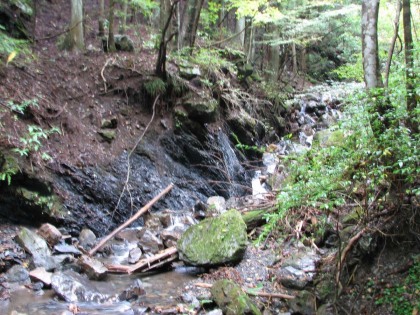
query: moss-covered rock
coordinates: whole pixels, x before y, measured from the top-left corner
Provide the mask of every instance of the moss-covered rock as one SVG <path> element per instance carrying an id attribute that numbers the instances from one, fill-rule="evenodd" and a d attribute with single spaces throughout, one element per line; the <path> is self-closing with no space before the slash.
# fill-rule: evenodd
<path id="1" fill-rule="evenodd" d="M 177 245 L 180 259 L 188 264 L 196 266 L 214 266 L 228 264 L 237 262 L 241 260 L 245 252 L 247 240 L 246 227 L 241 215 L 237 210 L 231 210 L 226 212 L 219 217 L 215 218 L 209 218 L 204 220 L 198 224 L 190 227 L 182 236 Z"/>
<path id="2" fill-rule="evenodd" d="M 224 279 L 218 281 L 212 286 L 211 291 L 212 297 L 215 303 L 223 310 L 223 314 L 230 315 L 256 315 L 261 313 L 257 306 L 253 303 L 246 293 L 244 293 L 240 287 L 232 281 Z"/>
<path id="3" fill-rule="evenodd" d="M 217 100 L 211 98 L 203 97 L 199 97 L 193 96 L 195 97 L 190 97 L 186 99 L 183 103 L 183 107 L 184 107 L 187 113 L 189 118 L 197 120 L 202 123 L 214 122 L 217 116 L 218 104 Z"/>

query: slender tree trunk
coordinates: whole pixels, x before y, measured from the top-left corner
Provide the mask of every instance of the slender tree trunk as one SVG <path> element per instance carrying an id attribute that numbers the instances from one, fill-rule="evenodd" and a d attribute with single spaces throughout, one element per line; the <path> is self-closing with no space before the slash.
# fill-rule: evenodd
<path id="1" fill-rule="evenodd" d="M 84 43 L 83 20 L 83 4 L 82 0 L 71 0 L 71 15 L 70 30 L 68 34 L 68 39 L 69 49 L 73 50 L 75 49 L 80 50 L 84 50 Z"/>
<path id="2" fill-rule="evenodd" d="M 251 59 L 252 49 L 252 18 L 248 16 L 249 17 L 245 17 L 245 24 L 244 43 L 244 53 L 245 53 L 247 57 L 247 61 L 248 63 Z"/>
<path id="3" fill-rule="evenodd" d="M 292 70 L 294 75 L 296 75 L 298 71 L 297 59 L 297 55 L 296 46 L 295 42 L 292 42 Z"/>
<path id="4" fill-rule="evenodd" d="M 398 36 L 399 26 L 400 15 L 402 7 L 402 5 L 401 0 L 397 0 L 396 9 L 396 15 L 394 21 L 394 33 L 388 53 L 388 56 L 385 68 L 385 80 L 384 85 L 387 89 L 388 83 L 390 68 L 394 51 L 395 47 L 395 44 Z"/>
<path id="5" fill-rule="evenodd" d="M 101 37 L 105 35 L 105 31 L 104 22 L 105 11 L 104 0 L 99 0 L 99 11 L 98 28 L 98 35 Z"/>
<path id="6" fill-rule="evenodd" d="M 418 121 L 417 123 L 416 120 L 415 110 L 417 106 L 417 97 L 415 90 L 416 74 L 414 71 L 413 48 L 414 48 L 411 27 L 411 5 L 410 0 L 403 0 L 403 15 L 404 37 L 404 46 L 406 69 L 406 89 L 407 97 L 406 95 L 407 110 L 409 114 L 410 118 L 409 124 L 413 132 L 419 133 Z"/>
<path id="7" fill-rule="evenodd" d="M 128 8 L 128 0 L 123 0 L 123 5 L 122 9 L 123 13 L 121 26 L 120 28 L 120 32 L 121 34 L 125 34 L 127 26 L 127 22 Z"/>
<path id="8" fill-rule="evenodd" d="M 362 5 L 362 47 L 363 57 L 364 79 L 367 88 L 369 89 L 383 87 L 382 79 L 381 77 L 378 50 L 377 28 L 379 9 L 379 0 L 363 0 Z"/>
<path id="9" fill-rule="evenodd" d="M 244 28 L 245 28 L 245 18 L 240 18 L 236 17 L 235 24 L 235 31 L 238 35 L 234 38 L 234 41 L 238 47 L 239 50 L 242 50 L 244 47 L 244 35 L 246 31 Z"/>
<path id="10" fill-rule="evenodd" d="M 107 51 L 110 52 L 114 52 L 116 51 L 114 33 L 114 22 L 115 12 L 114 14 L 115 6 L 115 0 L 110 0 L 109 3 L 109 14 L 108 19 L 109 23 L 108 32 L 108 47 Z"/>
<path id="11" fill-rule="evenodd" d="M 190 47 L 192 53 L 192 48 L 194 47 L 198 26 L 200 15 L 204 0 L 187 0 L 186 6 L 184 9 L 182 16 L 182 23 L 180 26 L 179 42 L 180 48 Z"/>

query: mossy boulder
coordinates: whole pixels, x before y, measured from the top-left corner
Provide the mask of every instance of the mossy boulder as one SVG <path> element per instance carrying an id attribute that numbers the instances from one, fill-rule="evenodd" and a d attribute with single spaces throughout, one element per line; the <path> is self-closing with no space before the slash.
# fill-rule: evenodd
<path id="1" fill-rule="evenodd" d="M 230 315 L 257 315 L 262 314 L 258 308 L 251 300 L 246 293 L 244 293 L 240 287 L 232 281 L 224 279 L 225 280 L 220 280 L 214 283 L 211 289 L 212 298 L 217 305 L 223 310 L 223 314 Z"/>
<path id="2" fill-rule="evenodd" d="M 183 106 L 187 113 L 189 118 L 196 120 L 202 123 L 207 123 L 214 122 L 216 119 L 218 107 L 218 101 L 212 98 L 204 97 L 190 96 L 183 102 Z"/>
<path id="3" fill-rule="evenodd" d="M 242 259 L 246 249 L 247 240 L 246 225 L 243 220 L 241 214 L 235 210 L 230 210 L 218 217 L 214 218 L 208 218 L 202 221 L 198 224 L 190 227 L 182 236 L 177 245 L 180 259 L 190 265 L 208 267 L 236 263 Z"/>

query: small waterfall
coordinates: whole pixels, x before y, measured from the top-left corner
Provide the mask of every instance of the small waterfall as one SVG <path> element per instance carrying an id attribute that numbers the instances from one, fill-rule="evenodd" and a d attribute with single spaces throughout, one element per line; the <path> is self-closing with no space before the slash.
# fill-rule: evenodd
<path id="1" fill-rule="evenodd" d="M 236 195 L 240 195 L 242 190 L 238 188 L 238 182 L 244 180 L 245 176 L 245 171 L 234 151 L 226 134 L 221 131 L 217 134 L 218 144 L 221 152 L 223 156 L 223 162 L 227 177 L 230 183 L 229 194 L 231 196 Z"/>

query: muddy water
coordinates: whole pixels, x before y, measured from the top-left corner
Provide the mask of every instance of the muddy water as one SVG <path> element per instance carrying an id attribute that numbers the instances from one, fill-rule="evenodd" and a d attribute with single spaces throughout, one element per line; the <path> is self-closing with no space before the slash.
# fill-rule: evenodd
<path id="1" fill-rule="evenodd" d="M 177 269 L 173 271 L 151 274 L 115 275 L 109 275 L 106 281 L 94 281 L 92 282 L 101 293 L 112 296 L 122 292 L 133 284 L 136 279 L 140 279 L 143 283 L 146 291 L 146 295 L 139 298 L 139 300 L 132 305 L 127 302 L 97 305 L 93 303 L 76 303 L 81 311 L 90 314 L 125 314 L 123 313 L 131 314 L 131 307 L 135 308 L 161 306 L 172 306 L 178 303 L 177 299 L 185 283 L 193 279 L 196 275 L 196 269 Z M 22 287 L 11 294 L 11 298 L 9 302 L 0 302 L 0 314 L 22 314 L 55 315 L 60 314 L 69 308 L 70 303 L 68 303 L 58 300 L 52 290 L 44 290 L 42 295 L 32 290 Z"/>

